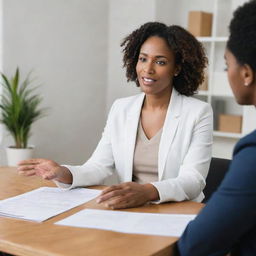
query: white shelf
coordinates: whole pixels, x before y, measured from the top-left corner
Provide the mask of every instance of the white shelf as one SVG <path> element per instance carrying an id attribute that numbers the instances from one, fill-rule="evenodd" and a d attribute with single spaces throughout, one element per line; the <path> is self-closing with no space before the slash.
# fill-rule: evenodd
<path id="1" fill-rule="evenodd" d="M 212 97 L 223 98 L 234 98 L 233 94 L 226 94 L 222 93 L 224 94 L 216 93 L 212 93 L 211 95 Z"/>
<path id="2" fill-rule="evenodd" d="M 211 36 L 198 36 L 197 40 L 201 42 L 208 58 L 208 65 L 206 69 L 207 91 L 199 90 L 194 96 L 198 99 L 207 102 L 212 106 L 214 114 L 214 128 L 215 130 L 213 134 L 214 138 L 213 149 L 214 157 L 231 158 L 234 146 L 238 140 L 256 128 L 256 122 L 255 107 L 237 105 L 228 81 L 224 56 L 229 33 L 228 27 L 233 14 L 234 9 L 248 0 L 201 0 L 193 1 L 181 0 L 179 1 L 167 1 L 174 3 L 181 12 L 175 12 L 175 8 L 173 8 L 171 17 L 168 18 L 167 23 L 172 24 L 177 24 L 186 27 L 187 20 L 185 21 L 184 17 L 188 17 L 189 11 L 202 11 L 214 14 L 213 15 Z M 238 115 L 242 116 L 241 133 L 225 132 L 218 131 L 219 123 L 219 117 L 221 114 L 234 115 Z M 159 0 L 159 7 L 161 4 Z"/>
<path id="3" fill-rule="evenodd" d="M 223 132 L 215 130 L 213 134 L 215 138 L 227 138 L 237 140 L 241 138 L 251 130 L 248 124 L 249 120 L 243 106 L 239 106 L 235 101 L 231 88 L 230 88 L 227 76 L 227 72 L 224 71 L 225 65 L 224 55 L 226 43 L 228 39 L 227 35 L 228 33 L 228 27 L 232 14 L 231 8 L 233 5 L 233 0 L 228 0 L 224 2 L 223 0 L 214 0 L 213 9 L 208 11 L 213 13 L 212 36 L 206 37 L 196 37 L 200 42 L 204 44 L 209 60 L 209 66 L 207 70 L 208 84 L 208 91 L 198 91 L 197 96 L 203 96 L 202 99 L 205 100 L 212 105 L 214 113 L 214 125 L 216 126 L 218 122 L 218 116 L 222 114 L 239 115 L 243 116 L 242 133 Z M 222 11 L 224 7 L 226 11 Z"/>
<path id="4" fill-rule="evenodd" d="M 226 42 L 228 38 L 229 37 L 197 37 L 197 39 L 201 42 Z"/>
<path id="5" fill-rule="evenodd" d="M 224 132 L 214 131 L 213 134 L 215 137 L 223 137 L 228 138 L 239 139 L 243 137 L 243 134 L 239 133 L 234 133 Z"/>
<path id="6" fill-rule="evenodd" d="M 209 91 L 201 90 L 200 89 L 196 95 L 203 96 L 208 96 L 209 95 Z"/>

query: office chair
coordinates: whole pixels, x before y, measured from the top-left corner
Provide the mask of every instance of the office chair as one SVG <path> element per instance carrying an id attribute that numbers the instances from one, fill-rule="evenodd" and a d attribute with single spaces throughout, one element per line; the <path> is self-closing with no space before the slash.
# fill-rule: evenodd
<path id="1" fill-rule="evenodd" d="M 0 251 L 0 256 L 14 256 L 14 255 L 6 253 Z"/>
<path id="2" fill-rule="evenodd" d="M 204 200 L 201 202 L 206 203 L 208 203 L 207 202 L 213 193 L 214 192 L 215 192 L 222 181 L 225 175 L 228 170 L 230 162 L 231 161 L 227 159 L 217 158 L 212 158 L 211 161 L 208 175 L 206 179 L 206 185 L 203 191 L 203 192 L 205 196 Z"/>

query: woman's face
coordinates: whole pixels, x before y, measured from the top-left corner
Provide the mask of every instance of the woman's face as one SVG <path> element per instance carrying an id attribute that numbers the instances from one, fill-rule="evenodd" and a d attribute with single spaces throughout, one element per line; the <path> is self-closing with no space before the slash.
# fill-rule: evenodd
<path id="1" fill-rule="evenodd" d="M 171 91 L 172 87 L 172 82 L 174 74 L 176 74 L 178 70 L 175 64 L 175 57 L 173 52 L 167 44 L 164 39 L 156 36 L 152 36 L 145 41 L 141 47 L 136 68 L 137 77 L 141 88 L 144 93 L 151 95 L 159 95 L 159 96 Z"/>
<path id="2" fill-rule="evenodd" d="M 245 82 L 244 77 L 245 67 L 239 63 L 234 55 L 227 48 L 225 52 L 225 57 L 227 68 L 227 72 L 229 83 L 230 85 L 237 102 L 242 105 L 248 105 L 252 104 L 251 91 L 251 87 L 249 86 L 245 86 Z"/>

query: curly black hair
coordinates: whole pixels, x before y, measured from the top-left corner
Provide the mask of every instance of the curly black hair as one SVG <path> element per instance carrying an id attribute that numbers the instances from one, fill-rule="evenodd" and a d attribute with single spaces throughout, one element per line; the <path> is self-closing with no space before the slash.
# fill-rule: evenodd
<path id="1" fill-rule="evenodd" d="M 230 35 L 227 43 L 227 47 L 233 54 L 236 58 L 240 64 L 248 64 L 252 69 L 256 71 L 256 0 L 253 0 L 246 3 L 240 7 L 235 11 L 229 27 Z"/>
<path id="2" fill-rule="evenodd" d="M 146 23 L 126 37 L 124 39 L 121 44 L 123 48 L 123 65 L 126 69 L 126 73 L 127 81 L 135 81 L 138 87 L 139 85 L 137 79 L 136 66 L 142 44 L 150 37 L 157 36 L 164 39 L 167 43 L 172 51 L 174 52 L 176 64 L 181 68 L 179 75 L 173 78 L 173 84 L 175 89 L 181 94 L 188 96 L 195 94 L 199 86 L 204 81 L 204 70 L 208 62 L 203 46 L 193 35 L 181 27 L 176 25 L 168 26 L 159 22 L 150 22 Z"/>

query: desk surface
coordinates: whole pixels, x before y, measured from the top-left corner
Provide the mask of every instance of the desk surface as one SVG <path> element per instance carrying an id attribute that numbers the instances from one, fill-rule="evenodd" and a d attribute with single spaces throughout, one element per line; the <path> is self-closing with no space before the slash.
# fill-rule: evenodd
<path id="1" fill-rule="evenodd" d="M 109 231 L 90 229 L 69 227 L 54 225 L 55 222 L 86 208 L 97 209 L 108 209 L 99 205 L 93 200 L 41 223 L 36 223 L 22 220 L 0 217 L 0 251 L 17 255 L 32 256 L 36 256 L 84 255 L 125 256 L 130 255 L 134 256 L 153 255 L 157 256 L 170 255 L 171 248 L 177 238 L 173 237 L 153 236 L 145 235 L 127 234 Z M 44 181 L 38 177 L 24 177 L 17 174 L 15 168 L 5 168 L 3 166 L 0 170 L 0 200 L 20 194 L 37 188 L 43 186 L 55 186 L 51 181 Z M 138 208 L 126 209 L 126 211 L 135 212 L 170 213 L 195 214 L 202 208 L 203 204 L 188 201 L 179 203 L 167 203 L 159 205 L 148 205 Z M 99 186 L 94 188 L 101 188 Z"/>

